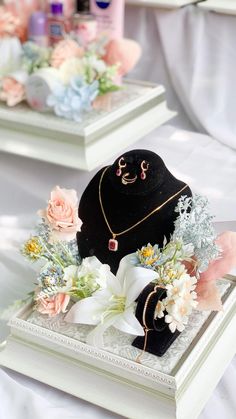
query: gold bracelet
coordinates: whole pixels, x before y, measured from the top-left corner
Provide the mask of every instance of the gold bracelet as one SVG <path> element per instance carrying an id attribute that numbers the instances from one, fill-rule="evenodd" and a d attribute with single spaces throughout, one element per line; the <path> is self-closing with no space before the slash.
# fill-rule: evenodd
<path id="1" fill-rule="evenodd" d="M 146 313 L 148 305 L 149 302 L 151 297 L 156 293 L 158 288 L 162 288 L 165 289 L 165 287 L 163 286 L 156 285 L 153 291 L 149 293 L 145 302 L 143 311 L 142 320 L 144 327 L 144 334 L 145 332 L 144 339 L 144 345 L 142 350 L 135 360 L 135 362 L 140 363 L 141 363 L 141 358 L 146 349 L 148 333 L 150 331 L 156 330 L 153 328 L 148 328 L 147 324 L 146 323 Z"/>

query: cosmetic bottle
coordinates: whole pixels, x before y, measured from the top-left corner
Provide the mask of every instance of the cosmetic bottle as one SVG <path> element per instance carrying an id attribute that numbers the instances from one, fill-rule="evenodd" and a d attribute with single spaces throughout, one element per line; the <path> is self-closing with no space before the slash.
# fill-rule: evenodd
<path id="1" fill-rule="evenodd" d="M 106 0 L 102 1 L 96 0 L 90 0 L 90 11 L 95 17 L 98 23 L 98 34 L 106 35 L 108 39 L 119 39 L 123 37 L 124 27 L 124 14 L 125 0 Z"/>
<path id="2" fill-rule="evenodd" d="M 29 106 L 36 111 L 41 112 L 45 112 L 49 110 L 47 103 L 48 97 L 56 87 L 59 80 L 58 70 L 54 68 L 50 67 L 51 68 L 43 68 L 39 70 L 35 73 L 31 74 L 28 79 L 25 86 L 26 100 Z"/>
<path id="3" fill-rule="evenodd" d="M 87 45 L 95 40 L 97 36 L 97 22 L 94 16 L 89 13 L 89 0 L 77 0 L 77 11 L 73 18 L 73 32 L 74 36 L 80 44 L 86 48 Z"/>
<path id="4" fill-rule="evenodd" d="M 67 24 L 67 20 L 63 12 L 63 2 L 59 1 L 55 1 L 53 0 L 50 4 L 50 12 L 48 16 L 48 32 L 49 42 L 50 46 L 53 46 L 65 38 L 65 35 L 68 30 Z"/>
<path id="5" fill-rule="evenodd" d="M 64 8 L 63 6 L 64 15 L 68 18 L 72 18 L 73 14 L 74 14 L 76 9 L 75 6 L 75 0 L 64 0 L 63 4 Z"/>
<path id="6" fill-rule="evenodd" d="M 45 47 L 49 46 L 48 45 L 47 24 L 47 17 L 45 13 L 41 11 L 37 11 L 33 13 L 32 13 L 29 20 L 28 31 L 28 40 L 35 43 L 40 46 Z"/>
<path id="7" fill-rule="evenodd" d="M 76 8 L 77 12 L 85 12 L 89 13 L 90 9 L 89 2 L 89 0 L 76 0 Z"/>

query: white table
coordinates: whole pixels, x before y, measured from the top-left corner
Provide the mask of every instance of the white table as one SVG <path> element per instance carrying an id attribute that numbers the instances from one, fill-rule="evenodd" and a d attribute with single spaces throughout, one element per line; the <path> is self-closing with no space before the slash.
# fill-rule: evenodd
<path id="1" fill-rule="evenodd" d="M 206 10 L 214 11 L 218 13 L 227 14 L 236 15 L 236 1 L 234 0 L 207 0 L 203 2 L 198 4 L 198 8 L 199 7 Z"/>

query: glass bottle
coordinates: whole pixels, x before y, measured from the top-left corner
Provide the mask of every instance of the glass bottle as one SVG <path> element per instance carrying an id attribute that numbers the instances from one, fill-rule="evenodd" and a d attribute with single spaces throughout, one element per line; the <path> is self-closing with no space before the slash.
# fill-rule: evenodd
<path id="1" fill-rule="evenodd" d="M 67 25 L 67 20 L 63 12 L 63 3 L 54 1 L 50 5 L 50 12 L 48 16 L 48 32 L 49 42 L 50 46 L 53 46 L 65 38 L 65 35 L 68 30 Z"/>

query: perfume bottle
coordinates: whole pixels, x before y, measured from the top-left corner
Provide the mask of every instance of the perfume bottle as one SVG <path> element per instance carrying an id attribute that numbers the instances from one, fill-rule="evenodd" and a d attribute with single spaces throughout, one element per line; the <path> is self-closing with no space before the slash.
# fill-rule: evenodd
<path id="1" fill-rule="evenodd" d="M 94 16 L 89 13 L 89 0 L 77 0 L 77 11 L 73 18 L 73 33 L 79 44 L 85 47 L 96 39 L 97 35 L 97 22 Z"/>
<path id="2" fill-rule="evenodd" d="M 28 40 L 33 42 L 40 46 L 45 47 L 49 46 L 48 45 L 47 26 L 47 17 L 45 13 L 41 11 L 37 11 L 32 13 L 29 20 L 28 31 Z"/>
<path id="3" fill-rule="evenodd" d="M 64 38 L 67 31 L 67 20 L 64 15 L 63 10 L 63 3 L 59 1 L 52 1 L 50 5 L 50 12 L 48 16 L 48 34 L 50 47 L 56 44 L 62 40 Z"/>

